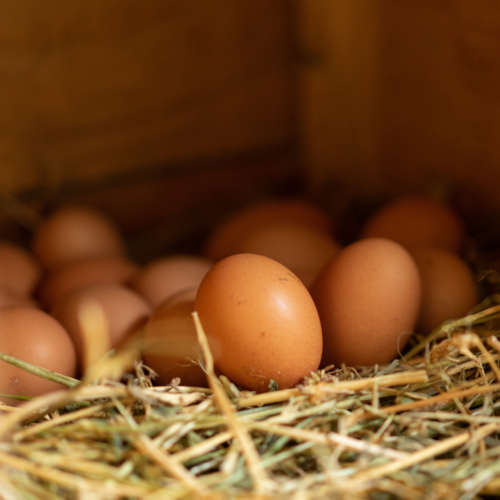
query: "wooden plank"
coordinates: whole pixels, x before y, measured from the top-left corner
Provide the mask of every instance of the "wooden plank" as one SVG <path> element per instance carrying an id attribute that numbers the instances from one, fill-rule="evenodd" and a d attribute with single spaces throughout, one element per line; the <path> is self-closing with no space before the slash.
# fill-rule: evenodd
<path id="1" fill-rule="evenodd" d="M 67 1 L 63 0 L 5 0 L 0 10 L 0 184 L 13 192 L 89 181 L 147 167 L 282 146 L 291 142 L 291 43 L 287 0 L 244 0 L 237 2 L 230 0 L 150 0 L 141 3 L 134 0 Z"/>
<path id="2" fill-rule="evenodd" d="M 385 140 L 383 145 L 386 162 L 385 179 L 402 190 L 424 188 L 436 180 L 442 179 L 458 189 L 478 193 L 499 208 L 498 186 L 500 179 L 500 2 L 493 0 L 472 3 L 465 0 L 430 0 L 399 2 L 395 0 L 382 1 L 385 69 Z"/>
<path id="3" fill-rule="evenodd" d="M 496 0 L 486 0 L 476 3 L 465 0 L 338 0 L 334 2 L 323 0 L 299 0 L 300 45 L 304 54 L 300 70 L 302 88 L 301 103 L 303 160 L 310 167 L 316 185 L 343 196 L 378 198 L 387 194 L 451 189 L 464 198 L 465 191 L 478 201 L 481 197 L 500 209 L 498 186 L 500 181 L 500 3 Z"/>
<path id="4" fill-rule="evenodd" d="M 71 186 L 48 197 L 40 196 L 38 192 L 20 198 L 8 196 L 0 189 L 0 235 L 29 247 L 32 236 L 33 225 L 41 217 L 50 214 L 53 209 L 64 204 L 80 204 L 101 210 L 114 220 L 124 235 L 131 255 L 142 263 L 168 252 L 198 252 L 210 232 L 231 213 L 259 200 L 297 194 L 305 182 L 293 159 L 281 154 L 277 156 L 262 155 L 244 159 L 238 158 L 215 159 L 204 165 L 177 165 L 167 175 L 160 169 L 146 173 L 137 172 L 122 176 L 104 183 L 99 179 L 93 184 Z"/>
<path id="5" fill-rule="evenodd" d="M 333 2 L 326 0 L 299 0 L 297 7 L 299 30 L 299 44 L 301 49 L 300 82 L 301 87 L 300 98 L 301 138 L 304 161 L 310 170 L 316 190 L 327 189 L 331 195 L 333 190 L 346 194 L 354 192 L 365 193 L 378 184 L 379 172 L 380 121 L 381 117 L 380 102 L 380 81 L 381 75 L 379 19 L 379 3 L 375 0 L 337 0 Z"/>

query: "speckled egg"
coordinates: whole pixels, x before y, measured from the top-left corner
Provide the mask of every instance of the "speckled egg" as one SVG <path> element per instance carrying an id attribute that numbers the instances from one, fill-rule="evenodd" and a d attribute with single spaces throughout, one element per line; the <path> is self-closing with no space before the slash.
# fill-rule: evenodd
<path id="1" fill-rule="evenodd" d="M 317 310 L 308 291 L 299 279 L 283 265 L 267 257 L 253 254 L 237 254 L 221 260 L 204 276 L 196 295 L 195 308 L 211 345 L 215 347 L 219 353 L 215 360 L 216 367 L 231 380 L 247 389 L 263 392 L 268 391 L 272 379 L 280 389 L 293 387 L 312 371 L 317 369 L 321 358 L 322 346 L 321 326 Z"/>

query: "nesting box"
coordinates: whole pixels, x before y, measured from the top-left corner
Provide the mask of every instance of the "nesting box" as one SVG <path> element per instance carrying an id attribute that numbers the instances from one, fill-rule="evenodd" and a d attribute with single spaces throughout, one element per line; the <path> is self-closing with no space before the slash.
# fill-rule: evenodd
<path id="1" fill-rule="evenodd" d="M 97 2 L 9 0 L 0 5 L 0 234 L 27 242 L 39 216 L 64 203 L 82 203 L 107 211 L 129 239 L 130 247 L 146 261 L 159 250 L 195 249 L 229 210 L 259 199 L 292 194 L 304 194 L 355 225 L 366 208 L 399 194 L 423 193 L 451 201 L 466 218 L 489 222 L 500 207 L 497 184 L 500 180 L 500 4 L 495 0 L 307 0 L 147 0 L 101 0 Z M 375 366 L 362 373 L 315 374 L 307 386 L 253 397 L 243 393 L 227 379 L 208 390 L 176 392 L 175 385 L 159 395 L 139 377 L 133 392 L 119 382 L 103 387 L 85 387 L 78 401 L 51 399 L 34 414 L 8 409 L 10 417 L 0 421 L 0 495 L 18 497 L 11 484 L 38 499 L 69 492 L 68 497 L 97 494 L 111 498 L 192 498 L 210 493 L 246 498 L 286 497 L 296 493 L 315 498 L 422 498 L 426 495 L 472 498 L 473 493 L 499 493 L 497 420 L 500 344 L 468 336 L 471 321 L 457 321 L 460 336 L 419 360 L 419 367 Z M 430 361 L 446 359 L 450 353 L 463 356 L 449 373 L 430 368 Z M 63 457 L 63 447 L 77 431 L 77 454 Z M 473 321 L 497 317 L 499 305 L 477 313 Z M 74 428 L 71 416 L 51 412 L 56 402 L 64 412 L 79 411 Z M 410 412 L 425 409 L 429 397 L 434 405 L 423 417 Z M 51 433 L 45 448 L 27 448 Z M 79 382 L 67 377 L 60 382 L 74 389 Z M 266 417 L 282 414 L 266 428 Z M 205 462 L 200 450 L 212 444 Z M 302 479 L 289 487 L 283 478 Z M 476 451 L 488 466 L 482 470 Z M 438 408 L 442 422 L 430 413 Z"/>
<path id="2" fill-rule="evenodd" d="M 7 198 L 12 195 L 41 208 L 72 199 L 87 201 L 112 211 L 126 230 L 133 231 L 202 206 L 236 202 L 301 186 L 321 196 L 376 198 L 397 193 L 445 188 L 473 192 L 497 206 L 498 109 L 497 3 L 491 0 L 472 7 L 465 1 L 422 2 L 321 0 L 231 2 L 220 0 L 208 5 L 196 0 L 182 2 L 153 0 L 143 5 L 111 0 L 94 5 L 67 4 L 55 0 L 38 7 L 33 1 L 20 5 L 9 2 L 2 7 L 2 28 L 0 178 L 6 211 L 13 210 Z"/>

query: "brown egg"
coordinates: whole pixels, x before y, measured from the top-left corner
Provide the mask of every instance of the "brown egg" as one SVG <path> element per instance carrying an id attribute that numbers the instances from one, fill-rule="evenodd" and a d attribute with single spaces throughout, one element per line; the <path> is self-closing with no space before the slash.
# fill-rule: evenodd
<path id="1" fill-rule="evenodd" d="M 238 247 L 238 253 L 252 253 L 266 256 L 282 264 L 294 273 L 308 289 L 311 285 L 318 273 L 340 250 L 340 245 L 326 232 L 299 222 L 280 222 L 267 223 L 252 229 L 249 232 Z"/>
<path id="2" fill-rule="evenodd" d="M 0 240 L 0 287 L 4 287 L 9 288 L 20 294 L 29 295 L 33 292 L 41 277 L 42 273 L 42 267 L 32 254 L 19 245 L 5 240 Z"/>
<path id="3" fill-rule="evenodd" d="M 142 327 L 152 312 L 150 304 L 135 292 L 120 284 L 97 284 L 77 289 L 64 296 L 56 302 L 51 309 L 51 314 L 66 328 L 74 343 L 76 348 L 79 369 L 85 371 L 85 356 L 89 349 L 86 343 L 86 337 L 82 329 L 80 316 L 83 307 L 90 303 L 97 303 L 101 308 L 107 323 L 107 339 L 98 339 L 103 345 L 103 354 L 108 350 L 119 346 L 126 336 Z"/>
<path id="4" fill-rule="evenodd" d="M 247 234 L 259 226 L 271 222 L 299 222 L 327 233 L 331 232 L 332 222 L 327 214 L 317 206 L 307 200 L 296 198 L 275 200 L 261 202 L 246 208 L 233 215 L 217 229 L 212 234 L 206 244 L 203 254 L 208 258 L 215 261 L 239 252 L 238 246 Z"/>
<path id="5" fill-rule="evenodd" d="M 476 283 L 472 271 L 462 259 L 450 251 L 434 247 L 421 247 L 413 250 L 412 255 L 420 272 L 422 283 L 422 303 L 416 330 L 426 333 L 429 333 L 447 320 L 459 319 L 467 315 L 470 311 L 479 301 Z"/>
<path id="6" fill-rule="evenodd" d="M 409 335 L 404 333 L 413 331 L 417 318 L 421 301 L 421 284 L 418 269 L 410 254 L 399 244 L 388 239 L 375 238 L 357 241 L 344 249 L 321 271 L 310 292 L 318 309 L 322 324 L 324 344 L 322 366 L 345 363 L 347 366 L 370 365 L 390 362 L 398 356 L 398 341 L 401 351 L 409 339 Z"/>
<path id="7" fill-rule="evenodd" d="M 66 294 L 75 289 L 92 284 L 103 284 L 107 283 L 124 284 L 129 283 L 139 270 L 138 266 L 124 256 L 99 256 L 95 257 L 89 257 L 72 261 L 62 265 L 51 271 L 45 279 L 41 287 L 39 295 L 42 302 L 46 307 L 50 307 L 54 302 Z"/>
<path id="8" fill-rule="evenodd" d="M 147 323 L 143 331 L 143 338 L 145 342 L 145 349 L 143 357 L 145 364 L 153 369 L 159 375 L 155 382 L 164 385 L 168 384 L 173 378 L 180 377 L 182 385 L 201 387 L 207 387 L 206 375 L 198 364 L 194 363 L 201 355 L 201 350 L 198 343 L 193 318 L 191 314 L 194 310 L 194 298 L 192 294 L 192 288 L 191 293 L 191 299 L 185 300 L 177 294 L 166 301 L 156 308 Z"/>
<path id="9" fill-rule="evenodd" d="M 67 206 L 59 209 L 54 212 L 40 224 L 35 233 L 32 244 L 33 250 L 44 266 L 51 269 L 70 261 L 93 256 L 111 256 L 124 255 L 124 246 L 121 235 L 116 226 L 103 214 L 91 208 L 75 206 Z"/>
<path id="10" fill-rule="evenodd" d="M 67 376 L 74 377 L 76 365 L 75 349 L 68 334 L 56 320 L 42 311 L 32 308 L 12 308 L 0 310 L 0 351 L 4 353 L 30 363 Z M 64 389 L 64 386 L 48 381 L 0 360 L 0 394 L 6 394 L 24 396 L 40 396 L 50 392 Z M 7 405 L 16 406 L 21 402 L 8 398 L 0 398 Z"/>
<path id="11" fill-rule="evenodd" d="M 432 199 L 421 197 L 408 197 L 395 200 L 383 207 L 368 220 L 362 231 L 362 237 L 366 238 L 375 237 L 387 238 L 396 241 L 407 248 L 422 246 L 435 246 L 447 249 L 456 253 L 460 252 L 464 239 L 464 229 L 460 220 L 450 207 Z"/>
<path id="12" fill-rule="evenodd" d="M 0 287 L 0 309 L 25 307 L 23 308 L 40 308 L 40 305 L 33 299 L 27 295 L 21 294 L 9 288 Z"/>
<path id="13" fill-rule="evenodd" d="M 184 302 L 194 302 L 197 294 L 198 286 L 186 288 L 168 297 L 164 302 L 159 305 L 165 307 L 171 307 Z"/>
<path id="14" fill-rule="evenodd" d="M 195 308 L 214 352 L 221 352 L 215 359 L 216 367 L 234 382 L 248 389 L 263 392 L 268 391 L 271 380 L 276 381 L 280 389 L 293 387 L 312 371 L 317 370 L 321 357 L 322 345 L 321 328 L 317 310 L 307 289 L 293 273 L 277 262 L 264 256 L 249 254 L 238 254 L 226 258 L 218 263 L 207 273 L 199 287 L 195 302 Z"/>
<path id="15" fill-rule="evenodd" d="M 201 257 L 186 255 L 177 255 L 157 259 L 151 262 L 142 269 L 133 280 L 132 287 L 155 307 L 156 307 L 169 297 L 184 289 L 196 286 L 197 287 L 207 272 L 212 267 L 213 262 Z"/>

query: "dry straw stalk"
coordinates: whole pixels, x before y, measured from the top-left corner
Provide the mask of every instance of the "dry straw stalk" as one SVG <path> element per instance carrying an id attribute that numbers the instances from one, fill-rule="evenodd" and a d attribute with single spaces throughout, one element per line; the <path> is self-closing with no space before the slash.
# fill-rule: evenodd
<path id="1" fill-rule="evenodd" d="M 152 387 L 150 372 L 139 363 L 135 367 L 135 376 L 117 381 L 135 354 L 133 350 L 121 353 L 99 366 L 82 382 L 65 378 L 0 354 L 0 359 L 61 383 L 66 390 L 27 402 L 19 407 L 0 405 L 0 498 L 10 499 L 163 499 L 288 498 L 310 500 L 327 498 L 340 499 L 447 498 L 467 500 L 500 493 L 500 370 L 498 364 L 500 347 L 497 317 L 500 306 L 495 306 L 441 328 L 411 350 L 405 362 L 360 370 L 344 369 L 316 372 L 300 387 L 258 395 L 241 391 L 223 377 L 217 378 L 213 371 L 213 361 L 198 317 L 194 315 L 209 383 L 210 390 L 178 386 Z"/>

